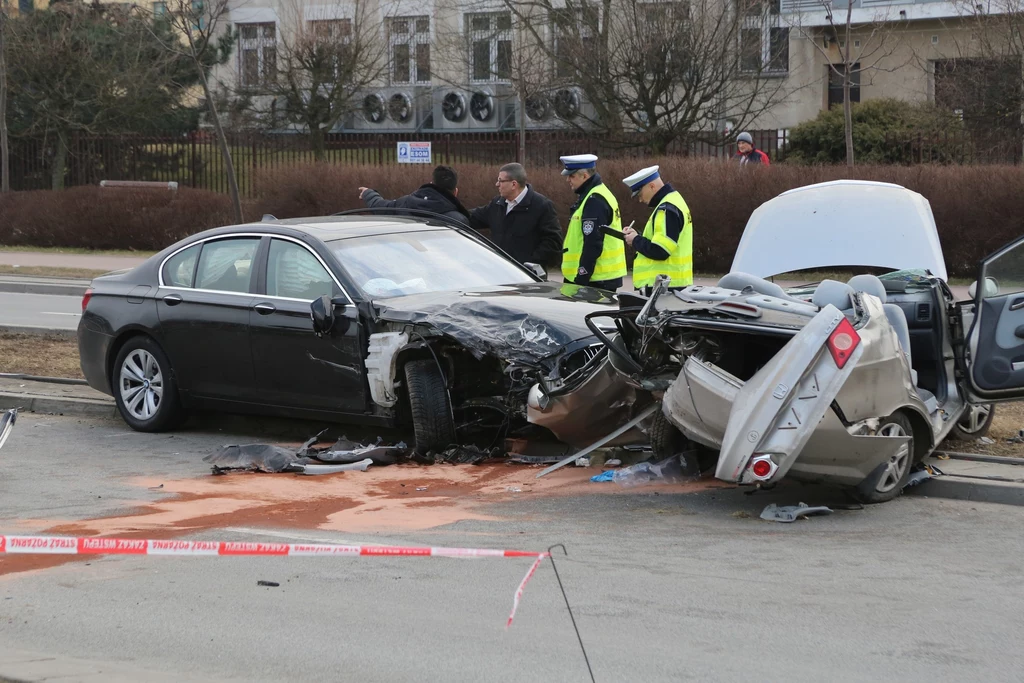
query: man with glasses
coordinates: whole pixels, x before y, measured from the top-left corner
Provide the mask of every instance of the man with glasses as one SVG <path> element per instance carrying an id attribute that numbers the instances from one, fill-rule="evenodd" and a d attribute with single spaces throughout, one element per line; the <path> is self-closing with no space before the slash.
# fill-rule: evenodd
<path id="1" fill-rule="evenodd" d="M 528 183 L 524 167 L 517 163 L 509 163 L 499 169 L 495 185 L 499 193 L 489 204 L 470 210 L 471 227 L 479 231 L 489 230 L 489 237 L 497 246 L 521 263 L 535 263 L 548 267 L 557 265 L 561 249 L 561 237 L 555 207 L 549 199 L 539 193 Z"/>
<path id="2" fill-rule="evenodd" d="M 622 284 L 626 271 L 625 249 L 622 241 L 604 231 L 602 227 L 609 227 L 616 231 L 621 231 L 621 218 L 617 201 L 596 170 L 597 155 L 588 154 L 559 157 L 565 167 L 562 174 L 579 198 L 573 208 L 563 245 L 562 271 L 565 281 L 615 292 Z"/>
<path id="3" fill-rule="evenodd" d="M 636 252 L 633 268 L 633 287 L 649 295 L 658 274 L 670 276 L 670 288 L 675 289 L 692 285 L 692 225 L 690 211 L 682 196 L 660 178 L 659 166 L 655 165 L 641 170 L 622 180 L 630 189 L 633 198 L 654 208 L 641 235 L 631 228 L 624 229 L 625 242 L 633 247 Z"/>

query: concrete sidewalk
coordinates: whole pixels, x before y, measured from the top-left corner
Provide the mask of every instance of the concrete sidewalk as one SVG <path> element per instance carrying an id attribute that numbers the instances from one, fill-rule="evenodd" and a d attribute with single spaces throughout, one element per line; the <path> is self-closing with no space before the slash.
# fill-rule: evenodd
<path id="1" fill-rule="evenodd" d="M 29 412 L 53 414 L 84 415 L 113 418 L 118 416 L 114 399 L 83 384 L 70 384 L 22 379 L 0 376 L 0 410 L 16 408 Z"/>
<path id="2" fill-rule="evenodd" d="M 232 680 L 223 678 L 200 678 L 186 675 L 142 669 L 127 662 L 105 662 L 54 655 L 5 647 L 0 646 L 0 683 L 29 683 L 58 680 L 69 683 L 136 683 L 143 681 L 174 683 L 194 683 Z"/>

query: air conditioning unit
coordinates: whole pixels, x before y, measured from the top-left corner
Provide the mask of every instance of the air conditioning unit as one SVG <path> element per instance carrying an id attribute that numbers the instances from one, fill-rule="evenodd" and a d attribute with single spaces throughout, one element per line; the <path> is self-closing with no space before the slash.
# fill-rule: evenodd
<path id="1" fill-rule="evenodd" d="M 452 87 L 438 89 L 435 93 L 434 106 L 434 126 L 436 130 L 453 131 L 497 131 L 514 127 L 515 121 L 512 117 L 512 127 L 507 123 L 508 115 L 504 105 L 510 98 L 507 87 L 486 86 Z"/>
<path id="2" fill-rule="evenodd" d="M 527 98 L 525 104 L 526 128 L 532 130 L 547 130 L 562 127 L 562 123 L 555 114 L 553 98 L 553 93 L 538 93 Z"/>
<path id="3" fill-rule="evenodd" d="M 587 127 L 588 121 L 596 120 L 596 111 L 592 104 L 586 98 L 581 88 L 574 86 L 569 86 L 556 89 L 549 94 L 552 115 L 549 128 L 564 128 Z"/>
<path id="4" fill-rule="evenodd" d="M 370 90 L 358 97 L 356 104 L 356 110 L 353 123 L 356 130 L 362 131 L 385 132 L 388 128 L 388 104 L 387 93 L 381 90 Z"/>

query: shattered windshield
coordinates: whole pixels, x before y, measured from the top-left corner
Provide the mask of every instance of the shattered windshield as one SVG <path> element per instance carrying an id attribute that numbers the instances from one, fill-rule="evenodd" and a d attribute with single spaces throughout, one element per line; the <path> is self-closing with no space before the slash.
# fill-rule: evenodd
<path id="1" fill-rule="evenodd" d="M 414 294 L 533 282 L 532 278 L 514 264 L 477 242 L 453 230 L 444 229 L 435 231 L 420 231 L 335 240 L 327 243 L 351 277 L 367 297 L 378 299 Z"/>

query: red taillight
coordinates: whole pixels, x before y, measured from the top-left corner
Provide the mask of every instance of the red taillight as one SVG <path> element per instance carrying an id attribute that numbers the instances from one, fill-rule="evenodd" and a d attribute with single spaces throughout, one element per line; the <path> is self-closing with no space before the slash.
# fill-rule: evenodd
<path id="1" fill-rule="evenodd" d="M 92 288 L 88 288 L 85 292 L 83 296 L 82 303 L 82 311 L 85 312 L 85 311 L 94 291 Z"/>
<path id="2" fill-rule="evenodd" d="M 861 341 L 859 335 L 847 318 L 843 317 L 843 319 L 829 337 L 827 344 L 829 350 L 838 368 L 842 369 L 845 365 L 854 351 Z"/>
<path id="3" fill-rule="evenodd" d="M 752 473 L 759 478 L 767 478 L 771 472 L 771 463 L 766 459 L 764 460 L 758 460 L 754 462 L 751 467 Z"/>

